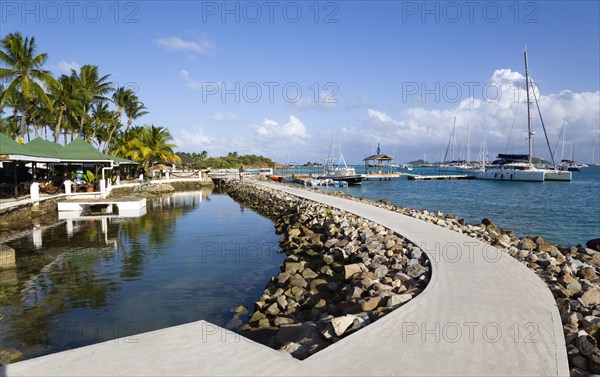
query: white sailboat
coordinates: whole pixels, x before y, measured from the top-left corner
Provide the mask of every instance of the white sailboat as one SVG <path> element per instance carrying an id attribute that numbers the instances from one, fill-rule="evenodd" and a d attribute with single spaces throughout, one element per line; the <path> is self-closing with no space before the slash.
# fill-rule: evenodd
<path id="1" fill-rule="evenodd" d="M 482 171 L 475 173 L 475 178 L 479 179 L 511 181 L 521 181 L 542 182 L 547 180 L 566 181 L 571 181 L 571 172 L 554 169 L 539 169 L 534 166 L 532 162 L 532 137 L 533 135 L 531 117 L 530 84 L 528 65 L 527 51 L 524 52 L 526 81 L 528 130 L 527 136 L 528 144 L 528 154 L 499 154 L 497 159 L 491 167 L 486 168 Z"/>

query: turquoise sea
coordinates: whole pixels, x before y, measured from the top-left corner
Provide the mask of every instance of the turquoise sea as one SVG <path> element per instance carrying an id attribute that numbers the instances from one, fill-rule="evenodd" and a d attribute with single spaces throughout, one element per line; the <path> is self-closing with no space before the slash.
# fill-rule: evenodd
<path id="1" fill-rule="evenodd" d="M 484 218 L 488 218 L 506 230 L 511 230 L 520 236 L 532 235 L 541 236 L 552 242 L 565 246 L 583 244 L 590 239 L 600 237 L 600 167 L 590 167 L 574 173 L 572 182 L 509 182 L 478 180 L 419 181 L 411 181 L 404 178 L 394 181 L 365 181 L 362 185 L 343 188 L 322 188 L 326 190 L 339 190 L 351 195 L 375 200 L 386 199 L 395 204 L 411 208 L 449 213 L 464 218 L 471 223 L 479 223 Z M 435 167 L 422 168 L 414 167 L 410 174 L 440 174 Z M 298 173 L 318 173 L 315 169 L 297 169 Z M 356 173 L 364 173 L 364 166 L 356 166 Z M 291 174 L 294 170 L 282 171 Z"/>

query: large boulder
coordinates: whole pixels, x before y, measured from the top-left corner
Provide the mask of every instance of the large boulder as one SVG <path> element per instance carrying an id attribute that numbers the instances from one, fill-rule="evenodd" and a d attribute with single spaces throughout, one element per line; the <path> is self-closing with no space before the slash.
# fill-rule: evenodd
<path id="1" fill-rule="evenodd" d="M 586 246 L 589 248 L 600 252 L 600 238 L 594 238 L 596 239 L 592 239 L 586 242 Z"/>

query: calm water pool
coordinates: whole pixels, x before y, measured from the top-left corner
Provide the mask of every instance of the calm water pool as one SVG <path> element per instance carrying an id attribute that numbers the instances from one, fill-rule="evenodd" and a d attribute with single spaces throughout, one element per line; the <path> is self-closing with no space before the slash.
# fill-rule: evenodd
<path id="1" fill-rule="evenodd" d="M 148 212 L 144 217 L 129 219 L 105 219 L 63 222 L 56 226 L 7 243 L 16 250 L 17 269 L 0 271 L 0 312 L 4 317 L 0 322 L 0 347 L 13 347 L 23 352 L 28 358 L 126 336 L 135 341 L 135 334 L 203 319 L 224 326 L 233 318 L 232 307 L 242 304 L 251 309 L 253 302 L 259 297 L 270 277 L 278 273 L 284 255 L 278 253 L 278 240 L 272 222 L 241 206 L 225 195 L 203 191 L 190 193 L 179 193 L 148 201 Z"/>

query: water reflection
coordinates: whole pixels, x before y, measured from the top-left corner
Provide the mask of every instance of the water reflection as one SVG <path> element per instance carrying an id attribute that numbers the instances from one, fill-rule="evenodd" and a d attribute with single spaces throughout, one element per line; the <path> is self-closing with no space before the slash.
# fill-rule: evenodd
<path id="1" fill-rule="evenodd" d="M 261 293 L 268 278 L 277 273 L 283 257 L 278 252 L 278 238 L 275 234 L 272 223 L 249 210 L 244 210 L 227 196 L 205 190 L 191 193 L 178 193 L 148 200 L 146 215 L 138 218 L 118 218 L 107 216 L 97 218 L 69 219 L 52 228 L 40 229 L 28 236 L 8 243 L 16 252 L 16 269 L 2 270 L 0 282 L 0 311 L 5 317 L 0 323 L 0 346 L 16 348 L 31 357 L 143 332 L 203 319 L 222 325 L 226 324 L 233 316 L 229 309 L 240 304 L 248 306 Z"/>

